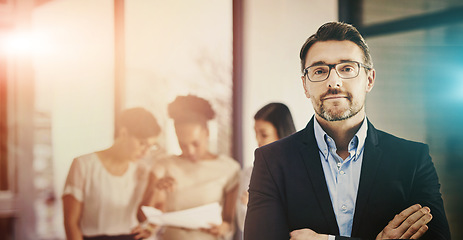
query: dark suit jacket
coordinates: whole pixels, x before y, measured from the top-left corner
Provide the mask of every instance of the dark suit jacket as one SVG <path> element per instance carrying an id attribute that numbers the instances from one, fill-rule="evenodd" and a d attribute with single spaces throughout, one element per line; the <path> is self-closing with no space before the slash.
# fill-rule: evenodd
<path id="1" fill-rule="evenodd" d="M 312 117 L 306 128 L 288 137 L 257 149 L 255 153 L 255 160 L 249 188 L 249 200 L 244 233 L 244 240 L 258 240 L 289 239 L 289 233 L 295 229 L 309 228 L 318 233 L 336 235 L 336 239 L 345 239 L 338 236 L 339 232 L 320 159 L 319 149 L 314 136 L 314 121 Z M 378 130 L 368 121 L 368 130 L 364 148 L 364 154 L 353 221 L 352 238 L 374 239 L 395 215 L 416 203 L 429 207 L 434 218 L 428 223 L 429 229 L 421 239 L 450 239 L 450 233 L 445 213 L 437 174 L 431 159 L 427 145 L 401 139 Z"/>

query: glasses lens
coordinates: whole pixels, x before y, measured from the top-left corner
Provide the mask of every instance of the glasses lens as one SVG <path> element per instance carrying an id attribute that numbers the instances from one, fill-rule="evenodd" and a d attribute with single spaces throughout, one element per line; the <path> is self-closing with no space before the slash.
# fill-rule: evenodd
<path id="1" fill-rule="evenodd" d="M 358 76 L 359 70 L 359 64 L 356 62 L 347 62 L 343 63 L 340 63 L 336 65 L 336 70 L 340 77 L 346 79 L 353 78 L 357 76 Z"/>
<path id="2" fill-rule="evenodd" d="M 316 66 L 313 66 L 308 68 L 307 71 L 307 76 L 311 82 L 312 81 L 316 82 L 318 81 L 322 81 L 326 79 L 328 77 L 330 68 L 326 65 L 320 65 Z"/>
<path id="3" fill-rule="evenodd" d="M 307 76 L 310 81 L 315 82 L 323 81 L 327 79 L 330 73 L 331 67 L 335 68 L 336 72 L 337 72 L 338 76 L 344 79 L 348 79 L 357 77 L 359 73 L 360 66 L 358 62 L 345 62 L 334 65 L 318 65 L 312 66 L 307 68 L 306 73 Z"/>

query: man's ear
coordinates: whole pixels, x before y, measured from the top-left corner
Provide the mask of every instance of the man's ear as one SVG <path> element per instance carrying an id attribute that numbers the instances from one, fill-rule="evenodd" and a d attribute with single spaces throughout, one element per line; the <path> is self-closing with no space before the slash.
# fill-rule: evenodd
<path id="1" fill-rule="evenodd" d="M 367 80 L 368 81 L 366 87 L 366 92 L 370 92 L 373 89 L 375 81 L 376 73 L 375 69 L 372 69 L 368 71 Z"/>
<path id="2" fill-rule="evenodd" d="M 301 76 L 302 84 L 303 84 L 304 92 L 307 98 L 310 98 L 310 95 L 308 91 L 308 87 L 306 85 L 305 77 L 303 76 Z"/>

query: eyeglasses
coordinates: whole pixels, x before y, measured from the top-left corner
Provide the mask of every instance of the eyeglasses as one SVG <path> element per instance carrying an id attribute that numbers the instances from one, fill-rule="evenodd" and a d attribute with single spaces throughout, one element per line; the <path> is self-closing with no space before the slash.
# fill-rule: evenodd
<path id="1" fill-rule="evenodd" d="M 306 76 L 309 81 L 314 82 L 320 82 L 326 80 L 329 76 L 332 68 L 334 68 L 336 72 L 339 77 L 345 79 L 349 79 L 357 77 L 360 71 L 360 67 L 363 67 L 368 70 L 372 68 L 364 64 L 354 61 L 348 61 L 335 64 L 318 64 L 308 67 L 304 69 L 304 76 Z"/>

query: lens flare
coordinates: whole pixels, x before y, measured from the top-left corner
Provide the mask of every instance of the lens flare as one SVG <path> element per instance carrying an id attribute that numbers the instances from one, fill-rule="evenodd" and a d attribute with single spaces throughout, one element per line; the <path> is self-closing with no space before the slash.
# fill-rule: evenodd
<path id="1" fill-rule="evenodd" d="M 3 51 L 10 55 L 20 56 L 23 55 L 30 55 L 39 54 L 43 52 L 48 49 L 48 45 L 45 37 L 41 34 L 33 33 L 22 32 L 20 33 L 12 33 L 7 35 L 1 43 L 1 47 Z"/>

